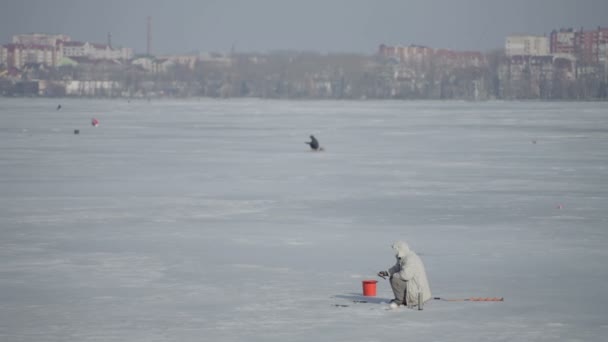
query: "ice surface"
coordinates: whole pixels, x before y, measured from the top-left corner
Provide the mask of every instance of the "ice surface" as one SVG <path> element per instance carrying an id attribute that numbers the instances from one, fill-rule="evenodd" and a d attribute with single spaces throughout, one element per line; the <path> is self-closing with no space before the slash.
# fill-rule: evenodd
<path id="1" fill-rule="evenodd" d="M 608 248 L 608 107 L 602 103 L 337 102 L 238 100 L 167 101 L 0 99 L 0 341 L 556 341 L 603 341 L 608 333 Z M 453 298 L 504 296 L 505 303 L 428 302 L 423 310 L 384 310 L 392 297 L 388 283 L 380 279 L 377 297 L 361 304 L 361 281 L 392 264 L 391 242 L 404 238 L 424 260 L 434 296 Z M 327 151 L 315 154 L 303 143 L 313 133 Z M 99 128 L 89 125 L 93 116 L 101 121 Z"/>

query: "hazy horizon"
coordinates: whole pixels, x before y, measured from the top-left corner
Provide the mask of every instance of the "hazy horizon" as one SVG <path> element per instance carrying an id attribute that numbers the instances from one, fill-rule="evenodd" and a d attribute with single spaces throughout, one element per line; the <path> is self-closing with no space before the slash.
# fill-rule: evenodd
<path id="1" fill-rule="evenodd" d="M 316 0 L 303 1 L 277 0 L 248 1 L 242 0 L 186 0 L 170 3 L 157 0 L 131 0 L 126 4 L 120 1 L 62 0 L 49 1 L 37 0 L 9 0 L 4 2 L 0 16 L 0 44 L 8 44 L 15 33 L 64 33 L 77 40 L 105 43 L 111 31 L 113 45 L 131 47 L 138 53 L 146 51 L 146 16 L 152 16 L 152 53 L 157 54 L 209 51 L 228 52 L 234 47 L 237 51 L 306 50 L 324 52 L 373 53 L 379 44 L 417 44 L 440 48 L 484 51 L 503 47 L 505 36 L 515 33 L 547 34 L 553 29 L 567 27 L 591 29 L 607 25 L 608 1 L 594 0 L 579 2 L 560 0 L 538 0 L 531 3 L 525 0 L 498 1 L 492 0 L 435 0 L 417 1 L 381 0 L 334 0 L 328 3 Z"/>

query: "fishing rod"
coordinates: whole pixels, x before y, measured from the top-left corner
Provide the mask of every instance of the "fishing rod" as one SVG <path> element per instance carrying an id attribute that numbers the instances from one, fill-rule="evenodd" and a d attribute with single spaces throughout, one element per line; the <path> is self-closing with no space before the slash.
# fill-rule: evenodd
<path id="1" fill-rule="evenodd" d="M 431 298 L 434 300 L 438 300 L 450 302 L 463 302 L 467 301 L 474 302 L 504 302 L 504 297 L 480 297 L 458 298 L 450 298 L 436 297 Z M 386 276 L 383 274 L 378 274 L 379 277 L 386 280 Z"/>
<path id="2" fill-rule="evenodd" d="M 438 300 L 452 302 L 462 302 L 466 301 L 479 302 L 502 302 L 504 301 L 504 297 L 481 297 L 459 298 L 450 298 L 434 297 L 431 299 L 436 300 Z"/>

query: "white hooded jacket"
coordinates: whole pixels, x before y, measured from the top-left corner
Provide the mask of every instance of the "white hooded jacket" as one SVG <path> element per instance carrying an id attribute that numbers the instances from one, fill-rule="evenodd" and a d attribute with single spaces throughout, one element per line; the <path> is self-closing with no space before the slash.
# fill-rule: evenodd
<path id="1" fill-rule="evenodd" d="M 428 280 L 426 274 L 425 268 L 419 256 L 414 252 L 410 250 L 408 244 L 402 241 L 398 241 L 391 245 L 396 254 L 397 263 L 387 271 L 391 276 L 395 275 L 406 281 L 407 281 L 406 290 L 406 302 L 410 305 L 418 305 L 418 293 L 422 293 L 422 298 L 423 302 L 428 301 L 432 296 Z"/>

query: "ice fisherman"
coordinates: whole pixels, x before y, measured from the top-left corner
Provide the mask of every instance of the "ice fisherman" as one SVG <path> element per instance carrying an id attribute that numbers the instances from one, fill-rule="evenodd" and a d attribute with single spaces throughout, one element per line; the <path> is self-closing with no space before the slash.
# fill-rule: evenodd
<path id="1" fill-rule="evenodd" d="M 310 135 L 311 142 L 305 142 L 305 143 L 310 145 L 311 149 L 316 151 L 319 150 L 319 144 L 318 140 L 313 136 L 315 135 Z"/>
<path id="2" fill-rule="evenodd" d="M 414 306 L 418 305 L 418 299 L 419 293 L 421 293 L 423 303 L 429 300 L 432 296 L 424 265 L 418 255 L 410 249 L 407 243 L 403 241 L 397 241 L 391 246 L 395 253 L 396 260 L 396 264 L 386 271 L 380 271 L 377 275 L 384 278 L 389 276 L 390 282 L 395 298 L 391 301 L 391 305 L 399 305 Z"/>

